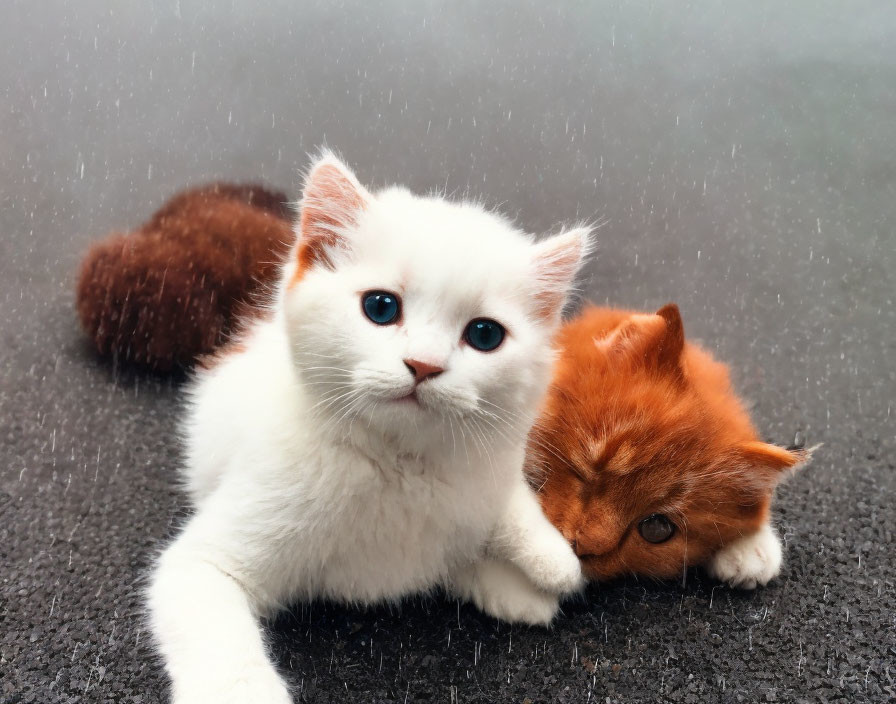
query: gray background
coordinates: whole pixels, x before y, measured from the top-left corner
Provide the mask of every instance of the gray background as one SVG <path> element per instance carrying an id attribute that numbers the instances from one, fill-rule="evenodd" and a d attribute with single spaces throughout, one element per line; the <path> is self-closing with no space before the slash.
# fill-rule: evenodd
<path id="1" fill-rule="evenodd" d="M 593 588 L 548 631 L 503 625 L 437 597 L 363 612 L 324 604 L 296 608 L 271 629 L 276 656 L 306 701 L 882 701 L 896 697 L 894 586 L 894 289 L 896 190 L 896 7 L 892 2 L 525 2 L 255 3 L 45 1 L 5 0 L 0 18 L 0 702 L 159 702 L 166 688 L 145 628 L 140 591 L 152 555 L 186 515 L 185 501 L 173 487 L 178 381 L 115 372 L 92 357 L 72 311 L 74 271 L 87 243 L 112 229 L 134 227 L 177 188 L 211 178 L 256 178 L 295 191 L 308 153 L 324 142 L 340 150 L 365 182 L 484 195 L 534 232 L 580 218 L 604 218 L 598 255 L 588 272 L 586 294 L 594 300 L 655 309 L 670 299 L 680 304 L 688 332 L 728 361 L 766 439 L 786 444 L 798 429 L 821 448 L 812 466 L 780 490 L 776 516 L 788 548 L 783 577 L 757 593 L 735 593 L 692 571 L 685 585 L 629 580 Z"/>

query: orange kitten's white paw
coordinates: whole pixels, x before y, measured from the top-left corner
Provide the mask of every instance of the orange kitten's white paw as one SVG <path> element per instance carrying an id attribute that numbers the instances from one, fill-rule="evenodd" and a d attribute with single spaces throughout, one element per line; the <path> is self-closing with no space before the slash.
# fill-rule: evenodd
<path id="1" fill-rule="evenodd" d="M 731 586 L 743 589 L 753 589 L 759 585 L 764 585 L 779 574 L 782 563 L 782 549 L 780 540 L 769 524 L 765 524 L 757 533 L 740 538 L 717 553 L 708 564 L 708 572 L 714 577 L 727 583 Z"/>

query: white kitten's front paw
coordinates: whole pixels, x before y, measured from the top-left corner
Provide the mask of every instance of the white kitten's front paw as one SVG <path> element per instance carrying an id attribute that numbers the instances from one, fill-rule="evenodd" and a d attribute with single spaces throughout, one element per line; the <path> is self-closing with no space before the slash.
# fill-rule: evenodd
<path id="1" fill-rule="evenodd" d="M 719 551 L 711 560 L 707 566 L 708 572 L 714 577 L 727 583 L 731 586 L 743 589 L 753 589 L 758 585 L 764 585 L 780 573 L 782 562 L 782 550 L 780 541 L 770 525 L 766 524 L 756 533 L 739 539 Z"/>
<path id="2" fill-rule="evenodd" d="M 559 610 L 559 601 L 556 594 L 550 594 L 537 588 L 520 569 L 509 563 L 485 561 L 477 565 L 468 596 L 480 610 L 497 619 L 512 623 L 519 623 L 548 626 Z"/>
<path id="3" fill-rule="evenodd" d="M 292 704 L 293 700 L 284 682 L 274 669 L 267 665 L 242 668 L 235 668 L 231 671 L 224 672 L 221 664 L 211 665 L 209 672 L 221 678 L 211 683 L 207 680 L 176 689 L 171 704 Z"/>
<path id="4" fill-rule="evenodd" d="M 553 532 L 545 535 L 532 546 L 532 553 L 527 557 L 524 569 L 535 584 L 542 589 L 560 595 L 575 593 L 584 586 L 585 580 L 579 560 L 569 545 L 559 532 Z"/>
<path id="5" fill-rule="evenodd" d="M 474 593 L 474 602 L 481 611 L 497 619 L 510 623 L 519 623 L 538 626 L 548 626 L 553 620 L 559 609 L 558 596 L 539 591 L 533 586 L 532 591 L 516 590 L 509 590 L 500 594 L 490 591 L 486 591 Z"/>

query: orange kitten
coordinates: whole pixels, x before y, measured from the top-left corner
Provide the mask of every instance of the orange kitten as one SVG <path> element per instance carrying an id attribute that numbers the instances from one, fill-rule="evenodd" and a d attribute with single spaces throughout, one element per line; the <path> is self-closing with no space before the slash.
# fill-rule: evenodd
<path id="1" fill-rule="evenodd" d="M 670 303 L 654 315 L 591 307 L 563 327 L 557 338 L 559 356 L 549 394 L 529 443 L 529 472 L 548 517 L 572 544 L 587 574 L 594 579 L 607 579 L 628 573 L 671 578 L 690 565 L 705 564 L 713 575 L 735 586 L 751 588 L 769 581 L 781 570 L 781 543 L 769 524 L 769 508 L 774 489 L 787 471 L 808 459 L 807 451 L 792 451 L 761 442 L 741 401 L 732 390 L 727 368 L 699 347 L 686 341 L 678 308 Z"/>

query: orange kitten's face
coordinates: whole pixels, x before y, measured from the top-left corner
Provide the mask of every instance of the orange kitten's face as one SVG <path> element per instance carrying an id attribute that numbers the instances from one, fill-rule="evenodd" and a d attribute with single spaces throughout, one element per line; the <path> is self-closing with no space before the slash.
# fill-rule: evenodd
<path id="1" fill-rule="evenodd" d="M 547 516 L 572 544 L 588 576 L 599 580 L 626 574 L 673 577 L 687 566 L 703 563 L 720 548 L 740 536 L 755 532 L 766 518 L 771 495 L 783 469 L 803 460 L 802 455 L 759 442 L 747 415 L 731 390 L 726 369 L 697 347 L 685 344 L 678 309 L 668 305 L 656 315 L 641 315 L 593 308 L 565 326 L 558 339 L 561 355 L 543 412 L 530 438 L 529 470 Z"/>

